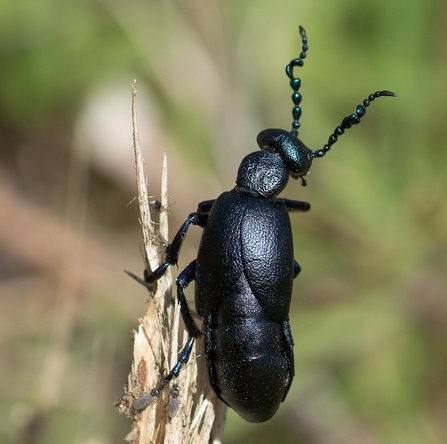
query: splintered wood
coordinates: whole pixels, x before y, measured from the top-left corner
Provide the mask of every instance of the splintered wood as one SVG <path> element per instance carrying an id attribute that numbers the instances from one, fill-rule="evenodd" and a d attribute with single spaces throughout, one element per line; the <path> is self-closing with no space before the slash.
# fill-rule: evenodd
<path id="1" fill-rule="evenodd" d="M 133 422 L 131 432 L 124 438 L 127 442 L 137 444 L 220 443 L 225 421 L 226 407 L 217 397 L 209 385 L 206 364 L 203 354 L 203 343 L 201 337 L 197 340 L 187 364 L 183 366 L 178 378 L 165 385 L 163 390 L 154 390 L 160 387 L 162 379 L 177 362 L 179 352 L 189 338 L 181 320 L 179 306 L 172 294 L 172 280 L 169 268 L 165 274 L 149 292 L 149 304 L 145 316 L 139 320 L 139 327 L 134 333 L 134 345 L 132 369 L 127 382 L 124 395 L 116 402 L 117 410 L 121 413 L 125 413 Z M 163 161 L 161 199 L 159 207 L 159 223 L 156 229 L 151 217 L 148 192 L 138 133 L 136 106 L 136 80 L 132 85 L 132 112 L 133 140 L 143 252 L 145 267 L 153 271 L 164 259 L 162 239 L 168 239 L 167 159 L 165 154 Z M 176 396 L 176 413 L 170 415 L 170 394 L 174 388 Z M 138 399 L 137 409 L 133 406 Z"/>

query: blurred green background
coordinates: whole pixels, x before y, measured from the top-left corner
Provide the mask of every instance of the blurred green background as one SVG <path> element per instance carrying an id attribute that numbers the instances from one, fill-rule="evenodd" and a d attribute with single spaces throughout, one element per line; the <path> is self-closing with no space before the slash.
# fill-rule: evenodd
<path id="1" fill-rule="evenodd" d="M 295 231 L 295 255 L 304 270 L 295 282 L 291 319 L 295 343 L 296 378 L 287 399 L 272 421 L 259 425 L 248 424 L 229 412 L 224 443 L 389 444 L 447 443 L 447 323 L 446 277 L 447 261 L 447 154 L 446 145 L 447 3 L 437 0 L 238 1 L 52 0 L 0 2 L 0 224 L 0 443 L 122 443 L 131 423 L 114 411 L 113 402 L 121 394 L 131 363 L 133 330 L 146 309 L 147 293 L 121 271 L 125 268 L 140 273 L 139 232 L 131 141 L 131 80 L 137 78 L 139 123 L 151 194 L 158 197 L 162 152 L 169 155 L 171 233 L 199 203 L 233 187 L 240 159 L 257 148 L 255 137 L 264 127 L 290 128 L 291 93 L 283 67 L 302 50 L 297 25 L 306 27 L 310 50 L 300 74 L 303 98 L 300 138 L 312 149 L 321 148 L 336 125 L 370 93 L 382 88 L 395 91 L 400 97 L 378 99 L 369 109 L 361 125 L 350 130 L 324 159 L 315 161 L 305 189 L 292 180 L 283 196 L 312 202 L 311 213 L 291 215 Z M 179 267 L 194 257 L 201 229 L 191 229 Z"/>

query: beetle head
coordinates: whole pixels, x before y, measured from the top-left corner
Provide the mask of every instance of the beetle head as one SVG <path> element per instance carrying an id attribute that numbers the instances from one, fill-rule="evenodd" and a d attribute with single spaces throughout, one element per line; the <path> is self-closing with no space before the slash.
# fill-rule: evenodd
<path id="1" fill-rule="evenodd" d="M 313 155 L 313 151 L 308 148 L 294 135 L 290 132 L 280 129 L 268 129 L 259 133 L 257 137 L 257 142 L 261 150 L 273 152 L 279 154 L 289 173 L 294 178 L 302 177 L 307 174 L 312 164 Z"/>

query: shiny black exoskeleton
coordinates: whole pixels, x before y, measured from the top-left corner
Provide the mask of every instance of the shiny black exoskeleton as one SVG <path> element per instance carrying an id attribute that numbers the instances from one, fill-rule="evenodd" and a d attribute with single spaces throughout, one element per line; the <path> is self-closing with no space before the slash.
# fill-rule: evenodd
<path id="1" fill-rule="evenodd" d="M 306 202 L 277 198 L 286 185 L 290 176 L 301 179 L 303 185 L 314 158 L 324 156 L 345 130 L 360 122 L 371 102 L 382 96 L 396 96 L 391 91 L 379 91 L 371 95 L 357 107 L 355 114 L 345 117 L 322 148 L 315 151 L 310 150 L 297 138 L 301 111 L 300 79 L 293 76 L 293 68 L 302 66 L 308 50 L 306 32 L 300 27 L 303 47 L 300 57 L 291 61 L 286 70 L 292 88 L 293 114 L 292 130 L 268 129 L 261 132 L 256 139 L 261 150 L 247 155 L 240 165 L 234 189 L 224 193 L 215 200 L 200 203 L 197 212 L 190 214 L 168 247 L 166 261 L 154 271 L 146 271 L 144 282 L 148 285 L 160 278 L 168 267 L 177 263 L 182 243 L 191 224 L 203 227 L 203 232 L 197 256 L 177 277 L 177 293 L 182 315 L 190 337 L 176 365 L 163 380 L 161 388 L 179 374 L 181 366 L 187 361 L 195 339 L 202 334 L 191 316 L 183 290 L 195 279 L 195 304 L 197 312 L 203 319 L 203 333 L 205 337 L 205 354 L 211 386 L 218 396 L 248 422 L 261 422 L 270 419 L 286 396 L 294 376 L 293 341 L 289 323 L 289 309 L 291 300 L 293 280 L 301 269 L 294 258 L 293 240 L 288 211 L 309 211 L 310 205 Z"/>

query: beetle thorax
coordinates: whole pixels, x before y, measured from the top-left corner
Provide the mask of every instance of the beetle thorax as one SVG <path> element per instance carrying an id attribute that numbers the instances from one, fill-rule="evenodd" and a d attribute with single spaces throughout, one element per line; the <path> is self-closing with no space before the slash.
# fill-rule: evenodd
<path id="1" fill-rule="evenodd" d="M 236 183 L 237 185 L 245 187 L 269 199 L 275 197 L 284 189 L 287 184 L 289 175 L 287 168 L 279 155 L 275 153 L 264 151 L 260 151 L 249 154 L 243 159 L 239 168 Z"/>

